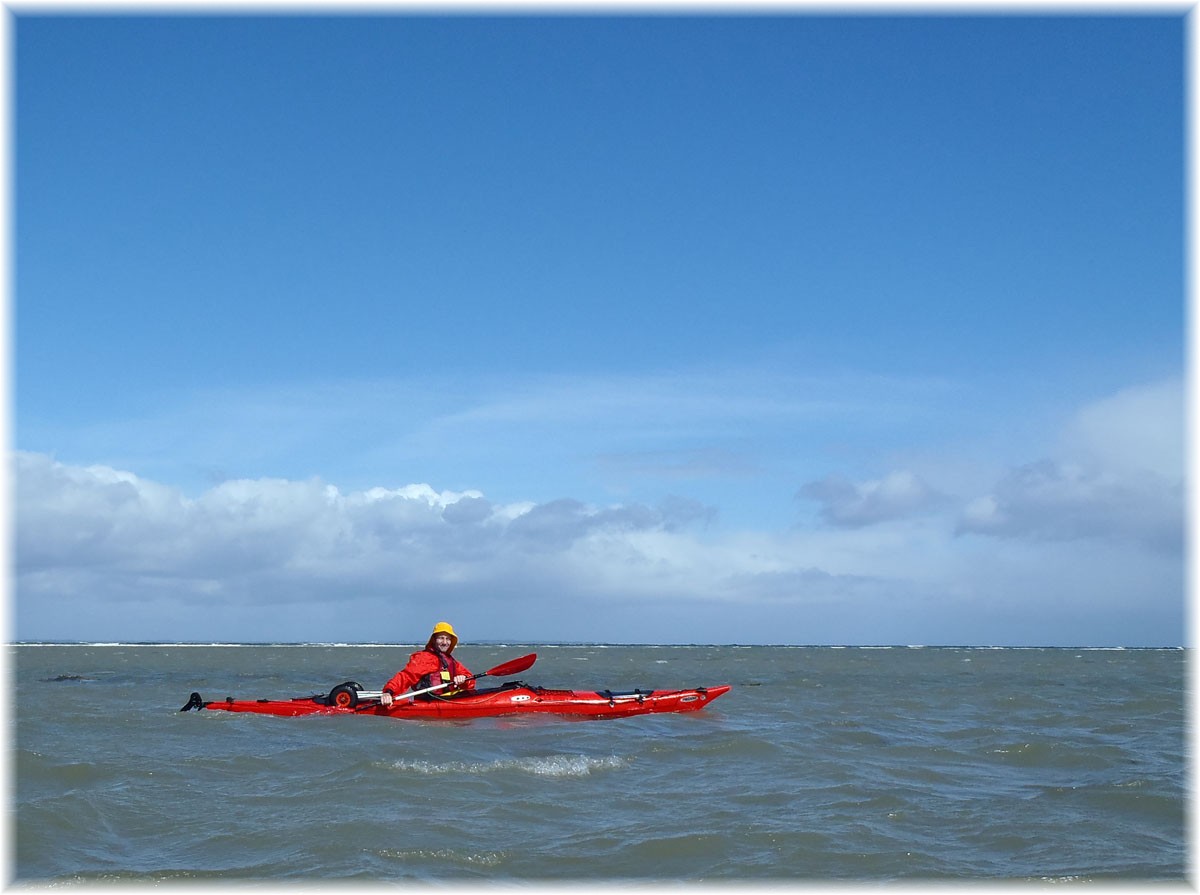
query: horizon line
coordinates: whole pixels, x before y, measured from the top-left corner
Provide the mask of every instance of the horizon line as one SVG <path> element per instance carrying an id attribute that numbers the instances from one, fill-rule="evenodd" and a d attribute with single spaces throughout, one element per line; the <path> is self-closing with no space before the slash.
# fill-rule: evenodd
<path id="1" fill-rule="evenodd" d="M 724 648 L 859 649 L 914 649 L 1029 650 L 1066 649 L 1102 651 L 1147 650 L 1187 650 L 1187 645 L 1161 645 L 1149 646 L 1111 645 L 1106 646 L 1070 644 L 885 644 L 761 643 L 730 642 L 726 643 L 677 642 L 671 643 L 581 641 L 472 640 L 468 646 L 509 646 L 559 648 L 563 647 Z M 8 646 L 51 646 L 222 647 L 336 647 L 359 648 L 423 647 L 423 643 L 411 642 L 342 641 L 162 641 L 155 640 L 123 641 L 99 641 L 30 639 L 9 641 Z"/>

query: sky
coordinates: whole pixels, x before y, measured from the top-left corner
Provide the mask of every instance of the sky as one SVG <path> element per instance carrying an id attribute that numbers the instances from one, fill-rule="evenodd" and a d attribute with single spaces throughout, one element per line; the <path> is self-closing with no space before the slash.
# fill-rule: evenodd
<path id="1" fill-rule="evenodd" d="M 1186 643 L 1186 21 L 1181 10 L 1151 14 L 769 13 L 419 13 L 401 8 L 339 18 L 297 10 L 262 15 L 17 12 L 12 20 L 11 630 L 16 640 L 423 642 L 434 621 L 451 620 L 462 640 L 534 642 L 1176 646 Z"/>

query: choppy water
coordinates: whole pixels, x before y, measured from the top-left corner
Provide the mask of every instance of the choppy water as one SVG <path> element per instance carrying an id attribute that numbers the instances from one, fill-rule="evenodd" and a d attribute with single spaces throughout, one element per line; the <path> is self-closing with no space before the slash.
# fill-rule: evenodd
<path id="1" fill-rule="evenodd" d="M 1189 870 L 1185 836 L 1185 651 L 1131 651 L 720 647 L 462 646 L 458 654 L 477 671 L 536 649 L 539 662 L 520 677 L 529 683 L 590 689 L 734 684 L 734 689 L 703 712 L 591 722 L 532 717 L 422 723 L 370 717 L 284 718 L 177 710 L 194 689 L 206 698 L 308 695 L 350 678 L 376 688 L 405 660 L 409 647 L 10 646 L 12 689 L 16 694 L 14 873 L 19 882 L 298 880 L 462 882 L 680 880 L 840 881 L 1030 879 L 1071 880 L 1186 880 Z"/>

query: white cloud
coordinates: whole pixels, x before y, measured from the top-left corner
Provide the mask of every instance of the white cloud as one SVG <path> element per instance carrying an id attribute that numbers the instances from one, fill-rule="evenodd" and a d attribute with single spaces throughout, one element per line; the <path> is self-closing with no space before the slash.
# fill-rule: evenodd
<path id="1" fill-rule="evenodd" d="M 988 493 L 968 501 L 959 520 L 960 532 L 1004 537 L 1061 540 L 1088 539 L 1131 540 L 1176 554 L 1182 550 L 1185 499 L 1183 453 L 1184 407 L 1182 386 L 1177 379 L 1124 390 L 1081 409 L 1066 425 L 1062 442 L 1064 457 L 1046 458 L 1007 470 Z"/>
<path id="2" fill-rule="evenodd" d="M 882 479 L 855 483 L 843 477 L 832 475 L 801 486 L 798 496 L 819 502 L 822 506 L 821 515 L 827 521 L 836 526 L 859 527 L 906 517 L 932 511 L 943 499 L 914 473 L 904 470 L 891 472 Z"/>
<path id="3" fill-rule="evenodd" d="M 992 493 L 967 503 L 959 525 L 962 532 L 1002 536 L 1068 540 L 1084 538 L 1136 539 L 1156 548 L 1177 552 L 1183 548 L 1183 484 L 1150 474 L 1125 475 L 1087 470 L 1077 465 L 1046 460 L 1011 470 L 996 485 Z"/>
<path id="4" fill-rule="evenodd" d="M 1174 481 L 1182 477 L 1184 467 L 1185 431 L 1185 398 L 1182 380 L 1172 379 L 1129 388 L 1083 407 L 1066 426 L 1063 438 L 1063 453 L 1081 457 L 1089 465 L 1114 470 L 1141 470 Z"/>

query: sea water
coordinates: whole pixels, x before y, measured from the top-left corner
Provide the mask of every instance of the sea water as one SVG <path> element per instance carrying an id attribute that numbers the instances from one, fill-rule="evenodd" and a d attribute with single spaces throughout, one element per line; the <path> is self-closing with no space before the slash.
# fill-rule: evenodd
<path id="1" fill-rule="evenodd" d="M 535 650 L 540 658 L 520 679 L 545 686 L 612 690 L 730 684 L 734 689 L 699 713 L 585 721 L 533 716 L 454 721 L 409 721 L 363 716 L 291 718 L 179 710 L 194 689 L 206 699 L 304 696 L 353 678 L 373 690 L 404 663 L 411 646 L 18 645 L 9 647 L 12 710 L 12 875 L 18 884 L 193 881 L 498 883 L 715 881 L 830 882 L 1031 880 L 1066 881 L 1187 881 L 1185 704 L 1186 650 L 1124 650 L 463 644 L 455 654 L 476 672 Z"/>

